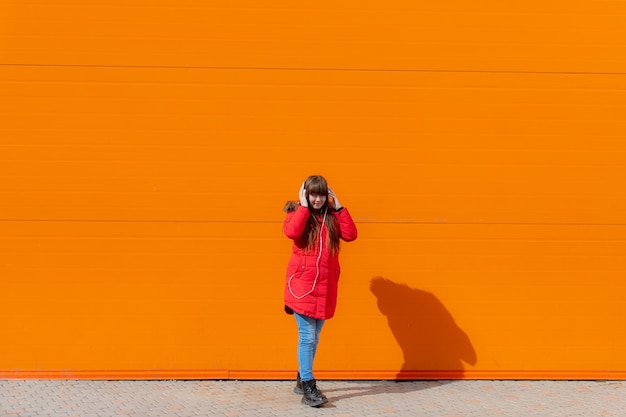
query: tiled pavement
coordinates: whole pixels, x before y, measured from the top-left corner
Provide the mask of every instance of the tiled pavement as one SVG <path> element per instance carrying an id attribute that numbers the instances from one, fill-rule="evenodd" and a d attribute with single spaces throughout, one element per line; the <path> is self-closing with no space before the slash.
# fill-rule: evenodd
<path id="1" fill-rule="evenodd" d="M 377 381 L 320 381 L 318 385 L 329 398 L 329 403 L 320 408 L 306 407 L 300 403 L 300 397 L 292 392 L 293 381 L 78 381 L 0 380 L 0 416 L 95 417 L 130 416 L 190 416 L 260 417 L 305 416 L 359 417 L 377 416 L 436 417 L 468 417 L 513 416 L 518 417 L 551 416 L 565 417 L 626 416 L 626 381 L 425 381 L 403 382 Z"/>

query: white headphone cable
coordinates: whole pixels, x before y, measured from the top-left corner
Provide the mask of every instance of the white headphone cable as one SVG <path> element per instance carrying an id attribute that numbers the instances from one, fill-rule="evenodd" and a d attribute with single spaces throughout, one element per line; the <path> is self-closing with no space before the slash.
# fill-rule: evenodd
<path id="1" fill-rule="evenodd" d="M 291 287 L 291 282 L 295 275 L 296 274 L 291 275 L 288 281 L 288 288 L 292 296 L 297 299 L 301 299 L 313 292 L 316 286 L 319 276 L 320 271 L 319 268 L 319 263 L 321 258 L 323 245 L 323 228 L 324 228 L 327 211 L 327 206 L 323 218 L 319 234 L 320 243 L 319 244 L 319 253 L 316 262 L 316 274 L 313 285 L 311 290 L 300 296 L 295 295 Z"/>

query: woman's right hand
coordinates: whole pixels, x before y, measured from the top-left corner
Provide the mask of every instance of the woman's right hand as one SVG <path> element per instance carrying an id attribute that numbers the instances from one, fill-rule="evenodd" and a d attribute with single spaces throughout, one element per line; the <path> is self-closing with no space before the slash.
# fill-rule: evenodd
<path id="1" fill-rule="evenodd" d="M 306 189 L 304 188 L 305 184 L 304 182 L 303 182 L 300 188 L 299 193 L 299 197 L 301 206 L 306 207 L 308 207 L 308 203 L 306 193 Z"/>
<path id="2" fill-rule="evenodd" d="M 342 207 L 342 206 L 333 190 L 329 187 L 329 197 L 332 197 L 332 205 L 335 207 L 332 207 L 336 210 L 340 210 Z"/>

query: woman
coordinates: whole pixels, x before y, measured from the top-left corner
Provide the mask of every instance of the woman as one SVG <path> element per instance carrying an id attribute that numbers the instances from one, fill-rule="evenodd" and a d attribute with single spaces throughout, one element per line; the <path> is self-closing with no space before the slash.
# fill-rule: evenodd
<path id="1" fill-rule="evenodd" d="M 347 209 L 342 206 L 334 193 L 322 176 L 309 176 L 299 190 L 299 202 L 288 202 L 284 209 L 287 213 L 283 228 L 285 235 L 293 240 L 292 253 L 287 269 L 284 298 L 286 313 L 295 315 L 298 331 L 298 359 L 299 369 L 296 386 L 294 392 L 303 395 L 302 404 L 316 407 L 329 401 L 317 388 L 312 370 L 320 333 L 325 320 L 332 318 L 335 313 L 340 266 L 338 259 L 340 240 L 351 241 L 357 239 L 357 229 Z"/>

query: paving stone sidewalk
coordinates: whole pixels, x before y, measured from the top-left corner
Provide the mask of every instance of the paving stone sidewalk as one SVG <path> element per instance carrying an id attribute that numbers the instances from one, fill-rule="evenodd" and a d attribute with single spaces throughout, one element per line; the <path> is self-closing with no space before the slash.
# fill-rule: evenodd
<path id="1" fill-rule="evenodd" d="M 72 381 L 0 380 L 0 417 L 69 417 L 160 416 L 185 417 L 206 416 L 243 417 L 296 417 L 300 416 L 365 417 L 375 416 L 406 417 L 471 417 L 506 416 L 523 417 L 546 416 L 565 417 L 626 416 L 626 382 L 618 381 L 420 381 L 402 382 L 380 381 L 320 381 L 319 386 L 329 398 L 329 403 L 319 408 L 305 407 L 300 402 L 300 397 L 292 392 L 293 381 Z"/>

